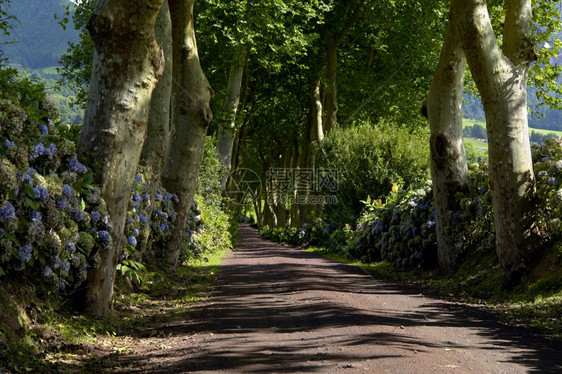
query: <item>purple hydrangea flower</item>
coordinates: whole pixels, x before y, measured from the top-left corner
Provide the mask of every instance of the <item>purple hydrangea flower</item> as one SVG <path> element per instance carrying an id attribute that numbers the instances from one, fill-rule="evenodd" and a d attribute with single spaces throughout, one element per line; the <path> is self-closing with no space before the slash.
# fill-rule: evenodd
<path id="1" fill-rule="evenodd" d="M 34 161 L 39 158 L 43 156 L 51 156 L 51 154 L 50 149 L 45 147 L 42 143 L 39 143 L 31 147 L 29 155 L 29 159 L 30 161 Z"/>
<path id="2" fill-rule="evenodd" d="M 87 171 L 87 167 L 82 164 L 75 158 L 73 158 L 68 161 L 69 169 L 73 172 L 75 172 L 79 174 L 85 174 Z"/>
<path id="3" fill-rule="evenodd" d="M 65 246 L 66 248 L 69 253 L 72 254 L 76 251 L 76 247 L 74 242 L 70 241 L 65 244 Z"/>
<path id="4" fill-rule="evenodd" d="M 143 201 L 143 197 L 137 192 L 136 191 L 133 195 L 133 201 L 137 203 L 139 203 Z"/>
<path id="5" fill-rule="evenodd" d="M 98 232 L 98 234 L 99 238 L 103 244 L 109 244 L 111 240 L 111 238 L 108 231 L 104 230 L 102 230 Z"/>
<path id="6" fill-rule="evenodd" d="M 67 207 L 68 202 L 67 201 L 64 197 L 60 199 L 56 199 L 56 207 L 60 210 L 65 210 Z"/>
<path id="7" fill-rule="evenodd" d="M 48 128 L 47 126 L 42 124 L 38 124 L 37 127 L 42 135 L 44 136 L 48 134 Z"/>
<path id="8" fill-rule="evenodd" d="M 42 216 L 40 212 L 33 210 L 32 209 L 31 215 L 31 219 L 42 220 Z"/>
<path id="9" fill-rule="evenodd" d="M 32 254 L 32 249 L 33 249 L 31 244 L 27 244 L 19 248 L 18 251 L 21 257 L 25 263 L 27 263 L 31 260 Z"/>
<path id="10" fill-rule="evenodd" d="M 63 184 L 63 194 L 67 197 L 71 197 L 73 194 L 73 188 L 67 184 Z"/>
<path id="11" fill-rule="evenodd" d="M 136 247 L 137 243 L 137 241 L 135 237 L 133 236 L 129 236 L 127 239 L 129 244 L 134 247 Z"/>
<path id="12" fill-rule="evenodd" d="M 35 193 L 35 198 L 41 200 L 42 202 L 46 202 L 49 198 L 49 194 L 47 189 L 44 187 L 37 186 L 39 187 L 34 187 L 33 189 Z"/>
<path id="13" fill-rule="evenodd" d="M 53 274 L 53 272 L 51 268 L 47 265 L 43 268 L 41 274 L 44 278 L 48 278 L 52 276 Z"/>
<path id="14" fill-rule="evenodd" d="M 91 217 L 94 224 L 98 222 L 101 218 L 101 216 L 99 212 L 97 211 L 92 211 L 91 213 Z"/>
<path id="15" fill-rule="evenodd" d="M 0 210 L 0 218 L 4 221 L 12 221 L 15 217 L 15 207 L 8 201 L 6 201 L 4 205 Z"/>
<path id="16" fill-rule="evenodd" d="M 7 150 L 16 146 L 13 142 L 7 139 L 5 139 L 3 145 L 4 145 L 4 149 Z"/>

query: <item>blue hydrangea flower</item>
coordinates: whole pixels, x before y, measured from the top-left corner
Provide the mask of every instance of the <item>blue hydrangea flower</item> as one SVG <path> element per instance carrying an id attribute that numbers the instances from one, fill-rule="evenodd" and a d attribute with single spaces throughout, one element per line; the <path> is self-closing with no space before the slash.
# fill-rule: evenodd
<path id="1" fill-rule="evenodd" d="M 75 158 L 73 158 L 68 161 L 69 169 L 73 172 L 75 172 L 79 174 L 85 174 L 87 171 L 87 167 L 82 164 Z"/>
<path id="2" fill-rule="evenodd" d="M 99 238 L 103 244 L 109 244 L 111 240 L 111 238 L 108 231 L 104 230 L 102 230 L 98 232 L 98 234 Z"/>
<path id="3" fill-rule="evenodd" d="M 48 128 L 47 126 L 42 124 L 38 124 L 37 127 L 42 135 L 44 136 L 48 134 Z"/>
<path id="4" fill-rule="evenodd" d="M 134 219 L 132 217 L 128 217 L 126 222 L 129 226 L 130 225 L 134 223 Z"/>
<path id="5" fill-rule="evenodd" d="M 68 272 L 70 269 L 70 264 L 65 260 L 63 260 L 61 266 L 61 267 L 64 272 Z"/>
<path id="6" fill-rule="evenodd" d="M 486 191 L 486 188 L 484 186 L 480 186 L 482 187 L 479 187 L 479 193 L 482 195 L 484 195 Z"/>
<path id="7" fill-rule="evenodd" d="M 43 145 L 42 143 L 39 143 L 31 147 L 29 155 L 29 159 L 30 161 L 34 161 L 39 158 L 43 156 L 50 156 L 51 154 L 50 150 Z"/>
<path id="8" fill-rule="evenodd" d="M 67 199 L 63 197 L 64 198 L 58 199 L 56 199 L 56 205 L 57 209 L 61 210 L 65 210 L 67 207 L 67 203 L 68 205 Z"/>
<path id="9" fill-rule="evenodd" d="M 42 220 L 42 216 L 40 212 L 33 210 L 32 209 L 31 215 L 31 219 Z"/>
<path id="10" fill-rule="evenodd" d="M 0 218 L 4 221 L 11 221 L 15 218 L 16 214 L 15 215 L 16 212 L 15 207 L 8 201 L 6 201 L 3 207 L 0 208 Z"/>
<path id="11" fill-rule="evenodd" d="M 150 197 L 148 193 L 144 193 L 146 194 L 143 194 L 143 200 L 145 201 L 149 201 L 150 199 Z"/>
<path id="12" fill-rule="evenodd" d="M 129 236 L 127 239 L 129 244 L 134 247 L 136 247 L 137 243 L 137 241 L 135 237 L 133 236 Z"/>
<path id="13" fill-rule="evenodd" d="M 134 230 L 135 236 L 139 236 L 139 231 L 136 227 Z"/>
<path id="14" fill-rule="evenodd" d="M 156 199 L 158 200 L 162 200 L 162 196 L 161 191 L 159 188 L 156 193 Z"/>
<path id="15" fill-rule="evenodd" d="M 67 184 L 63 184 L 63 192 L 64 196 L 69 197 L 71 197 L 73 194 L 73 188 Z"/>
<path id="16" fill-rule="evenodd" d="M 94 224 L 96 224 L 101 218 L 101 216 L 99 212 L 97 211 L 92 211 L 91 213 L 91 217 Z"/>
<path id="17" fill-rule="evenodd" d="M 76 221 L 80 221 L 84 220 L 86 216 L 85 217 L 85 212 L 79 208 L 75 208 L 71 210 Z"/>
<path id="18" fill-rule="evenodd" d="M 140 213 L 138 213 L 139 218 L 140 222 L 144 223 L 145 222 L 147 221 L 147 217 L 143 215 Z"/>
<path id="19" fill-rule="evenodd" d="M 164 201 L 168 201 L 167 202 L 171 201 L 172 197 L 170 193 L 166 193 L 164 196 Z"/>
<path id="20" fill-rule="evenodd" d="M 483 159 L 482 157 L 478 157 L 477 161 L 480 163 L 484 160 Z"/>
<path id="21" fill-rule="evenodd" d="M 160 229 L 163 231 L 167 230 L 168 229 L 168 225 L 164 223 L 161 223 L 160 225 Z"/>
<path id="22" fill-rule="evenodd" d="M 27 263 L 31 260 L 32 254 L 32 249 L 33 249 L 31 244 L 27 244 L 19 248 L 18 251 L 21 257 L 25 263 Z"/>
<path id="23" fill-rule="evenodd" d="M 541 162 L 546 162 L 550 161 L 550 158 L 545 156 L 545 158 L 544 156 L 541 160 Z"/>
<path id="24" fill-rule="evenodd" d="M 7 150 L 16 146 L 13 142 L 7 139 L 5 139 L 3 145 L 4 145 L 4 149 Z"/>
<path id="25" fill-rule="evenodd" d="M 65 244 L 65 246 L 66 248 L 69 253 L 72 254 L 76 251 L 76 247 L 74 242 L 70 241 Z"/>
<path id="26" fill-rule="evenodd" d="M 29 176 L 31 176 L 38 173 L 36 169 L 29 167 L 26 173 Z"/>
<path id="27" fill-rule="evenodd" d="M 179 202 L 179 197 L 178 199 L 177 195 L 173 194 L 172 197 L 172 199 L 173 203 L 178 204 Z"/>
<path id="28" fill-rule="evenodd" d="M 143 197 L 137 192 L 136 191 L 133 195 L 133 201 L 139 203 L 143 201 Z"/>
<path id="29" fill-rule="evenodd" d="M 139 175 L 135 175 L 135 181 L 138 182 L 142 182 L 142 177 Z"/>
<path id="30" fill-rule="evenodd" d="M 41 274 L 44 278 L 48 278 L 52 276 L 53 274 L 53 272 L 51 268 L 47 265 L 43 268 Z"/>
<path id="31" fill-rule="evenodd" d="M 549 177 L 547 182 L 548 182 L 549 185 L 555 185 L 557 183 L 557 179 L 554 177 Z"/>
<path id="32" fill-rule="evenodd" d="M 58 150 L 55 144 L 51 143 L 49 146 L 49 155 L 51 159 L 54 154 L 55 156 Z"/>
<path id="33" fill-rule="evenodd" d="M 33 189 L 35 193 L 35 198 L 41 200 L 42 202 L 46 202 L 49 198 L 49 194 L 47 189 L 45 187 L 37 186 L 39 187 L 34 187 Z"/>

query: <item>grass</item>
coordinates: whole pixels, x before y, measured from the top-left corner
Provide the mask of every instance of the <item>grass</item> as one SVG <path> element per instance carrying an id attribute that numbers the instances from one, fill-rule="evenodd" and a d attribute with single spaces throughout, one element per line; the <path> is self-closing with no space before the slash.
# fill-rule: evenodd
<path id="1" fill-rule="evenodd" d="M 461 266 L 455 274 L 448 276 L 439 276 L 435 270 L 427 270 L 419 268 L 407 271 L 395 271 L 388 262 L 382 262 L 370 264 L 348 259 L 344 254 L 331 252 L 324 248 L 314 247 L 306 250 L 334 261 L 362 268 L 375 276 L 420 287 L 426 294 L 469 303 L 483 305 L 509 324 L 520 325 L 538 329 L 543 335 L 562 340 L 562 243 L 547 251 L 531 273 L 524 278 L 519 286 L 510 291 L 502 290 L 501 285 L 501 276 L 498 262 L 495 253 L 477 253 L 470 256 Z"/>
<path id="2" fill-rule="evenodd" d="M 98 371 L 96 360 L 88 360 L 84 369 L 83 360 L 101 354 L 117 355 L 130 351 L 130 339 L 167 336 L 161 327 L 173 321 L 189 319 L 190 309 L 198 302 L 206 298 L 215 286 L 222 261 L 229 250 L 222 250 L 205 254 L 201 258 L 191 260 L 179 268 L 176 274 L 155 269 L 143 274 L 144 282 L 136 287 L 122 277 L 118 279 L 113 314 L 107 318 L 97 319 L 70 313 L 65 306 L 55 307 L 40 300 L 29 300 L 29 304 L 34 305 L 31 315 L 34 323 L 29 323 L 26 329 L 9 326 L 4 318 L 0 325 L 0 372 L 7 367 L 15 372 L 57 372 L 62 366 L 65 371 L 74 372 L 81 370 L 88 372 Z M 17 321 L 18 311 L 16 306 L 3 313 L 9 303 L 1 302 L 0 317 L 10 313 L 10 320 Z M 1 291 L 5 296 L 10 290 L 9 286 Z M 15 337 L 13 331 L 26 331 Z M 21 300 L 20 296 L 15 296 L 14 300 Z M 14 352 L 19 352 L 19 357 L 15 356 Z"/>

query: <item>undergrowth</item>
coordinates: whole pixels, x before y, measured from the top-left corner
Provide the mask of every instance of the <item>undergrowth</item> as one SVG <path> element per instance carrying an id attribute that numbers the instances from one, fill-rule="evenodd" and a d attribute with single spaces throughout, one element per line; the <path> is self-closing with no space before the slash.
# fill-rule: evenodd
<path id="1" fill-rule="evenodd" d="M 19 285 L 3 284 L 0 288 L 0 316 L 5 321 L 12 321 L 12 325 L 0 328 L 0 373 L 9 368 L 10 372 L 28 372 L 41 373 L 64 372 L 97 372 L 100 357 L 110 357 L 131 351 L 129 343 L 132 339 L 158 337 L 164 337 L 169 334 L 165 326 L 175 321 L 188 319 L 191 307 L 208 296 L 216 282 L 222 260 L 228 252 L 227 246 L 210 252 L 203 252 L 199 258 L 193 258 L 179 267 L 176 274 L 149 268 L 144 276 L 144 282 L 139 286 L 133 286 L 123 278 L 118 283 L 115 301 L 115 311 L 109 318 L 97 319 L 72 313 L 68 305 L 59 303 L 55 306 L 52 299 L 48 301 L 36 299 L 34 289 L 19 289 Z M 7 297 L 11 298 L 9 303 Z"/>

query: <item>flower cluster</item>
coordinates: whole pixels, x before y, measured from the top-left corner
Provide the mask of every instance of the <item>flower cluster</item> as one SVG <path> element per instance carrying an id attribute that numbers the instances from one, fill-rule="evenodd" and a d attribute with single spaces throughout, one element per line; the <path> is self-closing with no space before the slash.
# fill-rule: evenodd
<path id="1" fill-rule="evenodd" d="M 9 116 L 3 117 L 0 131 L 3 141 L 0 150 L 0 275 L 12 272 L 25 272 L 39 275 L 40 282 L 49 289 L 74 289 L 86 279 L 88 267 L 99 266 L 99 251 L 111 244 L 111 224 L 104 201 L 100 197 L 99 190 L 91 185 L 91 172 L 77 160 L 74 143 L 60 136 L 51 118 L 47 116 L 39 123 L 32 123 L 24 111 L 11 102 L 5 100 L 0 103 L 0 109 L 9 111 Z"/>

